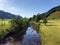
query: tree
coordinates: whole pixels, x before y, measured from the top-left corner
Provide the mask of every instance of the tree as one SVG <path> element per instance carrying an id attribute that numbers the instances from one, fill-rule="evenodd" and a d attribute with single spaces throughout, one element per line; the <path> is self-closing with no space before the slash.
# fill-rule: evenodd
<path id="1" fill-rule="evenodd" d="M 11 37 L 19 40 L 20 39 L 22 35 L 24 35 L 28 26 L 28 20 L 25 18 L 14 18 L 16 19 L 11 19 L 10 24 L 11 22 L 10 28 L 8 29 L 6 29 L 6 31 L 1 33 L 0 36 L 0 40 L 1 38 L 0 42 L 1 42 L 8 37 L 11 36 Z M 3 34 L 4 34 L 4 35 L 3 36 Z M 2 37 L 3 37 L 3 38 L 2 39 Z"/>
<path id="2" fill-rule="evenodd" d="M 35 15 L 33 15 L 33 21 L 36 21 L 37 23 L 37 16 Z"/>
<path id="3" fill-rule="evenodd" d="M 43 13 L 43 22 L 46 26 L 47 21 L 45 13 Z"/>
<path id="4" fill-rule="evenodd" d="M 30 16 L 29 21 L 32 21 L 32 17 L 31 18 Z"/>
<path id="5" fill-rule="evenodd" d="M 43 15 L 38 13 L 37 16 L 37 22 L 41 20 L 43 17 Z"/>

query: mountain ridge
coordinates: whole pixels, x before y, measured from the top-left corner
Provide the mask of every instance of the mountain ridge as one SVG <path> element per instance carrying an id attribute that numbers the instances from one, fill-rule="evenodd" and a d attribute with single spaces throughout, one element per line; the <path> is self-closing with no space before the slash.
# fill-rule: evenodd
<path id="1" fill-rule="evenodd" d="M 12 14 L 11 13 L 0 10 L 0 19 L 10 19 L 18 17 L 22 18 L 22 17 L 18 15 Z"/>
<path id="2" fill-rule="evenodd" d="M 47 17 L 46 15 L 47 19 L 60 19 L 60 5 L 58 6 L 57 6 L 51 9 L 47 12 Z"/>

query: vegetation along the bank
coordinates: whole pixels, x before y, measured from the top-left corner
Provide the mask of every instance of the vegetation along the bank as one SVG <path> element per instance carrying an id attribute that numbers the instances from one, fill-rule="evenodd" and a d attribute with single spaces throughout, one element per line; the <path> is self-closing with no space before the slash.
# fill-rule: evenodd
<path id="1" fill-rule="evenodd" d="M 10 36 L 14 38 L 17 38 L 19 41 L 19 36 L 22 36 L 25 32 L 28 26 L 28 22 L 27 18 L 15 18 L 13 19 L 3 19 L 5 20 L 0 19 L 0 42 L 2 42 L 2 41 Z"/>

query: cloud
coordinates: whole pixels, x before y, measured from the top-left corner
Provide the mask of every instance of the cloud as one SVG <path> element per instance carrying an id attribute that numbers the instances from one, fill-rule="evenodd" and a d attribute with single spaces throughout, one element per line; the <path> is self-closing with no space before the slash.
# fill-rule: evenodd
<path id="1" fill-rule="evenodd" d="M 10 5 L 10 2 L 14 1 L 12 0 L 0 0 L 0 10 L 2 10 L 6 12 L 9 12 L 13 14 L 19 14 L 20 11 L 21 10 L 16 7 L 12 5 Z"/>
<path id="2" fill-rule="evenodd" d="M 0 10 L 4 9 L 8 2 L 8 0 L 0 0 Z"/>
<path id="3" fill-rule="evenodd" d="M 18 14 L 17 15 L 21 13 L 19 13 L 20 11 L 21 10 L 15 7 L 12 6 L 7 8 L 10 8 L 5 11 L 7 11 L 14 14 Z"/>

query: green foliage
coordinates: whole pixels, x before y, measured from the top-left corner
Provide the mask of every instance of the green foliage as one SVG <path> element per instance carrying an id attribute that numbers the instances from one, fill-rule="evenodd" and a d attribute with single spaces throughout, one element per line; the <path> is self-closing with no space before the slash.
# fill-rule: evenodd
<path id="1" fill-rule="evenodd" d="M 38 13 L 37 16 L 37 23 L 40 19 L 41 21 L 42 15 Z"/>
<path id="2" fill-rule="evenodd" d="M 43 13 L 43 18 L 42 16 L 43 22 L 46 26 L 47 21 L 46 16 L 45 17 L 46 13 Z"/>
<path id="3" fill-rule="evenodd" d="M 33 21 L 33 18 L 31 17 L 30 16 L 29 21 Z"/>
<path id="4" fill-rule="evenodd" d="M 6 20 L 8 21 L 4 20 L 0 20 L 1 24 L 0 22 L 0 41 L 5 38 L 6 35 L 10 34 L 17 34 L 19 35 L 24 33 L 24 30 L 25 32 L 28 26 L 28 19 L 26 18 L 15 18 L 17 19 Z M 18 32 L 19 32 L 20 33 L 18 33 Z M 9 36 L 10 36 L 11 35 L 9 35 Z"/>
<path id="5" fill-rule="evenodd" d="M 29 21 L 33 21 L 38 22 L 42 17 L 43 16 L 38 13 L 37 15 L 33 15 L 33 17 L 29 18 Z"/>
<path id="6" fill-rule="evenodd" d="M 37 21 L 37 16 L 35 14 L 33 17 L 33 21 Z"/>
<path id="7" fill-rule="evenodd" d="M 9 32 L 6 37 L 9 36 L 13 35 L 12 36 L 12 37 L 18 39 L 19 40 L 22 35 L 24 35 L 26 30 L 28 26 L 28 19 L 26 18 L 14 18 L 16 19 L 12 19 L 11 22 L 11 26 L 8 32 Z"/>
<path id="8" fill-rule="evenodd" d="M 44 24 L 45 23 L 48 21 L 45 19 L 54 19 L 52 20 L 56 19 L 60 19 L 60 6 L 57 6 L 53 8 L 48 11 L 41 14 L 37 13 L 39 14 L 35 15 L 31 18 L 30 19 L 30 20 L 40 22 L 38 21 L 43 20 Z"/>
<path id="9" fill-rule="evenodd" d="M 8 29 L 10 29 L 10 19 L 6 20 L 8 19 L 1 20 L 3 19 L 0 19 L 0 40 L 8 33 Z"/>
<path id="10" fill-rule="evenodd" d="M 14 31 L 25 30 L 25 28 L 26 28 L 28 24 L 28 20 L 26 18 L 20 19 L 21 18 L 17 18 L 12 20 L 11 21 L 11 28 L 10 32 L 12 29 L 13 33 Z"/>
<path id="11" fill-rule="evenodd" d="M 47 20 L 46 19 L 47 18 L 43 19 L 43 22 L 46 26 Z"/>

